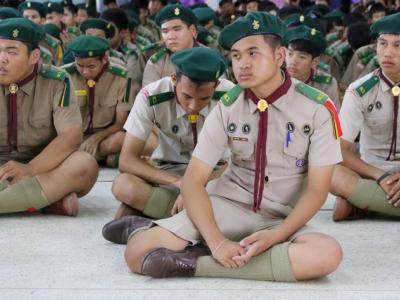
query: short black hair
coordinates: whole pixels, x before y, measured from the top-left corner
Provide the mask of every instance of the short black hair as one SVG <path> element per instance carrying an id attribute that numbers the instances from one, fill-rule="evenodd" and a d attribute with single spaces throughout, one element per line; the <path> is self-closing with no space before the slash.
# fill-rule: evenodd
<path id="1" fill-rule="evenodd" d="M 278 17 L 282 20 L 284 20 L 290 15 L 297 13 L 302 13 L 302 9 L 300 7 L 293 5 L 288 5 L 281 8 L 278 13 Z"/>
<path id="2" fill-rule="evenodd" d="M 110 22 L 113 22 L 119 30 L 124 30 L 129 28 L 129 22 L 128 17 L 125 11 L 119 8 L 112 8 L 104 11 L 100 16 L 101 18 Z"/>
<path id="3" fill-rule="evenodd" d="M 321 54 L 317 46 L 306 40 L 302 39 L 298 39 L 290 42 L 289 45 L 292 50 L 304 52 L 310 54 L 312 57 L 313 58 L 320 56 Z"/>
<path id="4" fill-rule="evenodd" d="M 279 47 L 283 46 L 283 42 L 281 38 L 275 35 L 270 34 L 267 34 L 263 35 L 264 42 L 269 45 L 272 49 L 275 49 Z"/>
<path id="5" fill-rule="evenodd" d="M 347 38 L 349 43 L 354 50 L 355 50 L 363 46 L 370 44 L 372 41 L 370 34 L 370 25 L 365 22 L 358 22 L 349 26 L 347 33 Z"/>
<path id="6" fill-rule="evenodd" d="M 199 86 L 211 83 L 215 83 L 219 80 L 217 79 L 216 79 L 212 81 L 202 81 L 193 79 L 188 76 L 180 71 L 177 67 L 176 70 L 176 80 L 179 81 L 181 80 L 182 76 L 184 76 L 190 80 L 193 83 L 198 86 Z"/>
<path id="7" fill-rule="evenodd" d="M 369 17 L 372 18 L 373 14 L 379 12 L 383 12 L 387 13 L 387 9 L 382 3 L 378 2 L 377 3 L 373 3 L 370 5 L 369 6 L 367 10 L 368 12 Z"/>
<path id="8" fill-rule="evenodd" d="M 65 6 L 63 7 L 65 8 L 73 14 L 76 15 L 78 11 L 78 7 L 75 5 L 71 3 L 70 3 Z"/>
<path id="9" fill-rule="evenodd" d="M 352 12 L 350 13 L 349 13 L 344 17 L 343 22 L 344 26 L 348 27 L 353 24 L 361 22 L 366 22 L 366 20 L 363 15 L 362 13 L 358 12 Z"/>

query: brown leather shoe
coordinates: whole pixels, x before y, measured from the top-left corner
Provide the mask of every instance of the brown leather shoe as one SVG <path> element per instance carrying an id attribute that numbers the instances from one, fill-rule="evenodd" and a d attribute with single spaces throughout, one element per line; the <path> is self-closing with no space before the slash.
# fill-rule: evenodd
<path id="1" fill-rule="evenodd" d="M 361 209 L 358 208 L 349 203 L 346 199 L 340 197 L 336 197 L 336 199 L 333 214 L 333 221 L 337 222 L 345 220 L 353 220 L 362 218 L 366 216 L 366 212 Z"/>
<path id="2" fill-rule="evenodd" d="M 127 205 L 123 203 L 121 203 L 114 217 L 114 219 L 118 219 L 123 217 L 126 216 L 134 215 L 139 216 L 143 216 L 141 212 L 138 210 Z"/>
<path id="3" fill-rule="evenodd" d="M 141 268 L 141 273 L 155 278 L 176 277 L 194 277 L 196 269 L 198 257 L 205 256 L 210 254 L 208 248 L 201 246 L 190 246 L 181 251 L 174 251 L 164 248 L 158 248 L 148 253 L 143 260 Z"/>
<path id="4" fill-rule="evenodd" d="M 138 216 L 126 216 L 119 219 L 114 220 L 104 225 L 102 232 L 104 238 L 109 241 L 119 244 L 127 244 L 128 236 L 133 232 L 139 229 L 147 229 L 151 227 L 152 221 L 154 220 Z"/>
<path id="5" fill-rule="evenodd" d="M 71 193 L 62 199 L 58 201 L 53 203 L 47 207 L 43 208 L 42 212 L 45 214 L 65 215 L 66 216 L 76 216 L 79 212 L 79 200 L 76 193 Z"/>

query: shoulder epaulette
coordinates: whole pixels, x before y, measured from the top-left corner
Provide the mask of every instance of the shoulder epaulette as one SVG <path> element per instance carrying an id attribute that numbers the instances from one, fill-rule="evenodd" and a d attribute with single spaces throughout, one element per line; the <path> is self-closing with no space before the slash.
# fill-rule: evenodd
<path id="1" fill-rule="evenodd" d="M 175 96 L 174 92 L 163 92 L 165 93 L 161 93 L 154 95 L 152 95 L 148 97 L 150 105 L 151 106 L 153 106 L 170 100 L 174 98 Z"/>
<path id="2" fill-rule="evenodd" d="M 313 101 L 326 107 L 330 113 L 332 118 L 333 132 L 335 139 L 339 139 L 342 135 L 342 131 L 338 114 L 332 100 L 330 100 L 329 96 L 322 92 L 304 83 L 301 82 L 296 84 L 296 90 L 303 95 Z"/>
<path id="3" fill-rule="evenodd" d="M 154 49 L 158 47 L 159 46 L 158 43 L 152 43 L 150 44 L 149 44 L 140 48 L 141 53 L 142 52 L 146 52 L 146 51 Z"/>
<path id="4" fill-rule="evenodd" d="M 42 76 L 46 78 L 56 79 L 62 81 L 67 77 L 67 75 L 65 71 L 60 69 L 56 69 L 44 67 L 44 68 L 41 69 L 40 74 Z"/>
<path id="5" fill-rule="evenodd" d="M 59 102 L 59 106 L 62 107 L 68 107 L 70 103 L 70 84 L 69 79 L 67 76 L 64 80 L 65 82 L 63 92 L 61 98 Z"/>
<path id="6" fill-rule="evenodd" d="M 338 38 L 338 33 L 336 32 L 337 33 L 332 33 L 327 35 L 326 37 L 326 41 L 329 43 L 331 43 L 337 40 Z"/>
<path id="7" fill-rule="evenodd" d="M 126 78 L 127 76 L 127 70 L 123 68 L 117 66 L 109 65 L 108 70 L 111 73 L 118 76 Z"/>
<path id="8" fill-rule="evenodd" d="M 349 43 L 345 42 L 347 43 L 343 43 L 342 45 L 338 46 L 337 50 L 338 54 L 342 56 L 346 54 L 352 49 Z"/>
<path id="9" fill-rule="evenodd" d="M 358 51 L 357 56 L 360 60 L 367 56 L 369 56 L 375 52 L 372 50 L 373 49 L 369 47 L 367 48 L 362 51 Z"/>
<path id="10" fill-rule="evenodd" d="M 209 33 L 206 38 L 206 41 L 208 45 L 209 45 L 215 42 L 214 38 L 213 38 Z"/>
<path id="11" fill-rule="evenodd" d="M 330 72 L 330 65 L 326 63 L 322 62 L 321 61 L 318 65 L 319 68 L 324 70 Z"/>
<path id="12" fill-rule="evenodd" d="M 46 42 L 51 48 L 56 49 L 58 47 L 59 43 L 59 41 L 50 35 L 48 34 L 46 34 L 45 39 Z"/>
<path id="13" fill-rule="evenodd" d="M 296 84 L 296 90 L 303 95 L 317 103 L 324 105 L 327 99 L 328 101 L 329 97 L 329 96 L 319 90 L 312 87 L 304 83 L 300 83 L 302 82 Z"/>
<path id="14" fill-rule="evenodd" d="M 129 48 L 127 45 L 121 45 L 120 48 L 123 54 L 130 56 L 130 55 L 134 55 L 138 56 L 137 50 L 133 48 Z"/>
<path id="15" fill-rule="evenodd" d="M 220 99 L 220 100 L 225 106 L 229 106 L 235 102 L 237 98 L 243 90 L 239 84 L 236 84 L 232 89 L 225 93 L 224 93 Z"/>
<path id="16" fill-rule="evenodd" d="M 68 65 L 62 66 L 62 69 L 66 71 L 67 73 L 72 74 L 76 73 L 77 72 L 77 68 L 75 62 L 69 64 Z"/>
<path id="17" fill-rule="evenodd" d="M 220 98 L 228 91 L 214 91 L 212 98 L 214 100 L 220 100 Z"/>
<path id="18" fill-rule="evenodd" d="M 52 58 L 52 54 L 41 48 L 40 51 L 40 55 L 43 60 L 44 61 L 49 63 L 50 61 L 51 63 Z"/>
<path id="19" fill-rule="evenodd" d="M 161 58 L 167 54 L 167 49 L 165 48 L 160 49 L 158 52 L 157 52 L 153 54 L 150 58 L 150 60 L 153 64 L 154 63 L 158 62 Z"/>
<path id="20" fill-rule="evenodd" d="M 74 34 L 78 33 L 78 28 L 76 27 L 68 27 L 67 30 L 68 33 L 74 33 Z"/>
<path id="21" fill-rule="evenodd" d="M 332 76 L 328 75 L 323 75 L 315 74 L 313 77 L 313 81 L 318 82 L 316 83 L 326 84 L 330 84 L 332 81 Z"/>
<path id="22" fill-rule="evenodd" d="M 323 53 L 329 56 L 333 56 L 334 54 L 334 50 L 331 48 L 326 48 L 325 52 Z"/>
<path id="23" fill-rule="evenodd" d="M 356 88 L 355 89 L 355 90 L 360 97 L 362 97 L 376 85 L 379 81 L 379 77 L 375 75 L 365 81 Z"/>
<path id="24" fill-rule="evenodd" d="M 374 52 L 370 52 L 370 54 L 363 56 L 360 60 L 360 62 L 364 65 L 366 65 L 374 58 L 375 54 Z"/>

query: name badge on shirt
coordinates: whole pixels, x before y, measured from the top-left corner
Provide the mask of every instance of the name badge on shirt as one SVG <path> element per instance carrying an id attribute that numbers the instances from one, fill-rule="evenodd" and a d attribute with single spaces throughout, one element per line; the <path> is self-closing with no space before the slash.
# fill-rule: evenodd
<path id="1" fill-rule="evenodd" d="M 85 90 L 75 90 L 75 95 L 78 96 L 87 96 L 87 91 Z"/>
<path id="2" fill-rule="evenodd" d="M 248 140 L 248 138 L 236 137 L 232 137 L 232 140 L 235 141 L 247 142 Z"/>

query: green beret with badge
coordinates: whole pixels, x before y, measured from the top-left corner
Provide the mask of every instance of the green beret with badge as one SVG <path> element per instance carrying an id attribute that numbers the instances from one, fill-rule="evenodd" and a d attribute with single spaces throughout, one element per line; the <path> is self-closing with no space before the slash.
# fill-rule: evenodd
<path id="1" fill-rule="evenodd" d="M 72 51 L 74 55 L 81 58 L 98 57 L 102 56 L 109 50 L 111 45 L 109 41 L 101 37 L 97 36 L 82 35 L 76 38 L 70 43 L 68 47 L 68 51 Z"/>
<path id="2" fill-rule="evenodd" d="M 87 29 L 93 28 L 102 30 L 106 33 L 106 38 L 110 38 L 114 37 L 115 33 L 115 28 L 113 24 L 103 19 L 97 18 L 89 18 L 81 23 L 79 29 L 84 33 L 85 33 Z"/>
<path id="3" fill-rule="evenodd" d="M 64 13 L 64 9 L 61 3 L 53 2 L 48 2 L 46 5 L 48 15 L 49 14 L 53 12 L 60 13 L 58 14 L 62 14 Z"/>
<path id="4" fill-rule="evenodd" d="M 25 18 L 10 18 L 0 22 L 0 39 L 16 40 L 19 41 L 32 44 L 32 45 L 37 46 L 42 39 L 44 38 L 44 34 L 42 30 L 38 30 L 38 25 L 29 20 Z"/>
<path id="5" fill-rule="evenodd" d="M 97 17 L 97 11 L 95 6 L 83 3 L 77 5 L 78 10 L 81 9 L 86 11 L 89 17 Z"/>
<path id="6" fill-rule="evenodd" d="M 251 12 L 246 15 L 237 19 L 237 20 L 225 27 L 222 31 L 219 37 L 219 43 L 222 48 L 230 50 L 231 46 L 239 40 L 248 36 L 257 35 L 274 35 L 282 39 L 286 32 L 286 27 L 284 23 L 277 17 L 269 13 L 265 12 Z"/>
<path id="7" fill-rule="evenodd" d="M 60 40 L 60 36 L 61 30 L 59 27 L 54 24 L 50 23 L 42 25 L 42 30 L 43 28 L 44 32 Z"/>
<path id="8" fill-rule="evenodd" d="M 22 17 L 22 16 L 19 10 L 16 9 L 11 7 L 4 7 L 0 8 L 0 19 L 4 19 L 13 18 Z"/>
<path id="9" fill-rule="evenodd" d="M 161 24 L 167 21 L 175 19 L 179 19 L 189 24 L 197 24 L 197 19 L 192 10 L 186 7 L 179 4 L 169 4 L 157 13 L 155 20 L 157 24 L 157 25 L 161 26 Z"/>
<path id="10" fill-rule="evenodd" d="M 204 82 L 208 82 L 215 81 L 222 75 L 223 75 L 227 68 L 227 63 L 225 59 L 221 54 L 214 50 L 209 48 L 203 47 L 197 47 L 185 49 L 176 53 L 171 56 L 171 61 L 176 67 L 177 71 L 178 71 L 192 80 Z"/>
<path id="11" fill-rule="evenodd" d="M 43 19 L 45 17 L 47 12 L 46 8 L 42 3 L 29 1 L 26 1 L 19 4 L 18 9 L 21 13 L 28 9 L 36 10 L 40 15 Z"/>
<path id="12" fill-rule="evenodd" d="M 301 25 L 305 25 L 309 27 L 319 29 L 320 27 L 318 23 L 313 19 L 310 17 L 309 16 L 298 13 L 294 14 L 292 14 L 287 17 L 284 22 L 287 26 L 288 27 L 296 27 Z"/>
<path id="13" fill-rule="evenodd" d="M 294 28 L 288 31 L 285 35 L 283 40 L 286 47 L 288 47 L 291 42 L 298 40 L 304 40 L 308 41 L 317 49 L 318 49 L 319 54 L 323 53 L 327 47 L 327 43 L 323 34 L 318 30 L 317 29 L 308 27 L 308 26 L 303 25 Z"/>
<path id="14" fill-rule="evenodd" d="M 376 36 L 387 33 L 388 34 L 400 34 L 400 13 L 396 13 L 396 14 L 389 15 L 382 18 L 375 22 L 371 27 L 371 35 Z"/>
<path id="15" fill-rule="evenodd" d="M 201 25 L 207 24 L 209 21 L 213 20 L 215 16 L 215 11 L 208 7 L 199 7 L 192 10 Z"/>

